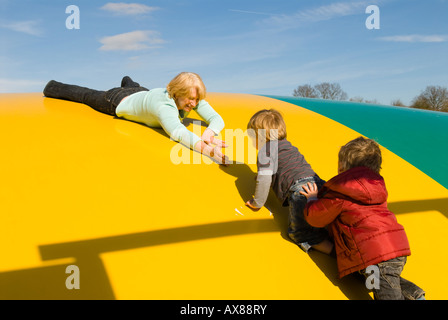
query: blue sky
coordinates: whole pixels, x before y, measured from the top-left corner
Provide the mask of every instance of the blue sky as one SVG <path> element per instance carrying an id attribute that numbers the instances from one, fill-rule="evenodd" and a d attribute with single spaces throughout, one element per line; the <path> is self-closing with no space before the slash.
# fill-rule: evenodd
<path id="1" fill-rule="evenodd" d="M 375 0 L 367 1 L 343 0 L 337 1 L 305 0 L 162 0 L 158 1 L 26 0 L 0 0 L 0 92 L 41 92 L 46 82 L 52 79 L 104 90 L 118 86 L 123 75 L 128 75 L 148 88 L 163 87 L 180 71 L 192 71 L 201 74 L 209 92 L 265 94 L 290 96 L 298 85 L 326 82 L 338 82 L 350 97 L 360 97 L 386 104 L 397 98 L 408 104 L 428 85 L 448 86 L 448 0 Z M 365 22 L 369 15 L 365 12 L 368 5 L 377 5 L 380 11 L 380 29 L 367 30 Z M 76 5 L 80 11 L 80 29 L 66 29 L 66 21 L 70 15 L 65 9 L 70 5 Z"/>

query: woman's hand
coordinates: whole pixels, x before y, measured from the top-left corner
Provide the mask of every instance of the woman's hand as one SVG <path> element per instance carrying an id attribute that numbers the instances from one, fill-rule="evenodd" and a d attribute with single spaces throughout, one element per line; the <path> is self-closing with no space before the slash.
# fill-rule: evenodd
<path id="1" fill-rule="evenodd" d="M 225 142 L 219 139 L 215 138 L 215 133 L 211 129 L 207 128 L 202 135 L 201 140 L 207 145 L 202 149 L 203 153 L 209 156 L 220 164 L 227 165 L 229 164 L 229 158 L 222 153 L 222 148 L 228 147 Z"/>
<path id="2" fill-rule="evenodd" d="M 300 195 L 301 194 L 307 197 L 308 202 L 309 201 L 312 199 L 317 199 L 318 189 L 316 183 L 313 182 L 313 183 L 308 182 L 307 185 L 303 186 L 303 190 L 305 191 L 300 191 Z"/>
<path id="3" fill-rule="evenodd" d="M 218 146 L 213 147 L 205 143 L 205 142 L 201 140 L 194 146 L 194 150 L 213 159 L 216 162 L 223 165 L 228 166 L 230 163 L 228 157 L 223 154 L 220 147 Z"/>
<path id="4" fill-rule="evenodd" d="M 209 156 L 220 164 L 225 165 L 223 166 L 228 166 L 230 162 L 228 157 L 222 153 L 221 149 L 223 149 L 219 146 L 214 146 L 216 147 L 212 147 L 211 151 Z"/>
<path id="5" fill-rule="evenodd" d="M 201 140 L 205 142 L 206 144 L 211 145 L 213 144 L 222 148 L 228 147 L 227 146 L 224 141 L 215 138 L 215 134 L 212 129 L 207 128 L 202 135 Z"/>

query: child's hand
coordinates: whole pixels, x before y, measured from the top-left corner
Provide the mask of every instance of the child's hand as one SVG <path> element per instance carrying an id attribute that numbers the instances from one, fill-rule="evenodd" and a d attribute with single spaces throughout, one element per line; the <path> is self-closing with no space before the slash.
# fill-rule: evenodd
<path id="1" fill-rule="evenodd" d="M 252 203 L 253 203 L 253 199 L 252 199 L 248 201 L 244 204 L 251 209 L 251 210 L 256 211 L 260 210 L 260 208 L 254 207 Z"/>
<path id="2" fill-rule="evenodd" d="M 305 191 L 300 191 L 300 194 L 305 195 L 309 201 L 312 198 L 316 198 L 317 200 L 318 189 L 316 183 L 313 182 L 313 183 L 308 182 L 307 185 L 303 186 L 303 190 Z"/>

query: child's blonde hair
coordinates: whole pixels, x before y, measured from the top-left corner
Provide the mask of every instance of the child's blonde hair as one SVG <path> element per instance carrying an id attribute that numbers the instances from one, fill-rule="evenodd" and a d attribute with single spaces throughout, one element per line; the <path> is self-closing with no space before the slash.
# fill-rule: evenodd
<path id="1" fill-rule="evenodd" d="M 382 161 L 382 157 L 380 148 L 378 144 L 374 140 L 361 137 L 359 137 L 349 142 L 340 149 L 338 157 L 339 157 L 339 172 L 345 171 L 354 167 L 363 166 L 367 167 L 379 174 L 381 167 Z"/>
<path id="2" fill-rule="evenodd" d="M 254 130 L 257 135 L 264 131 L 266 141 L 273 140 L 280 140 L 285 139 L 287 135 L 286 130 L 286 125 L 282 116 L 277 110 L 273 109 L 265 109 L 257 112 L 252 116 L 248 123 L 247 128 L 248 129 Z"/>
<path id="3" fill-rule="evenodd" d="M 191 89 L 196 89 L 199 101 L 204 99 L 206 95 L 206 88 L 201 78 L 198 74 L 190 72 L 183 72 L 174 77 L 167 86 L 167 90 L 170 98 L 176 99 L 174 98 L 189 97 Z"/>

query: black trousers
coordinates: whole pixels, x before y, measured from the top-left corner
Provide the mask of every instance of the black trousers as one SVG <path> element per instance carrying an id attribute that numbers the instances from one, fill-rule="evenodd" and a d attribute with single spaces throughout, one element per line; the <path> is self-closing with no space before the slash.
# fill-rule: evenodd
<path id="1" fill-rule="evenodd" d="M 53 80 L 49 81 L 43 92 L 46 97 L 66 100 L 86 104 L 97 111 L 114 116 L 116 115 L 115 111 L 118 105 L 122 100 L 124 98 L 134 93 L 142 91 L 149 91 L 149 89 L 142 87 L 137 83 L 133 82 L 128 76 L 122 79 L 122 86 L 105 91 L 100 91 L 79 86 L 61 83 Z M 125 81 L 127 77 L 128 81 Z"/>

